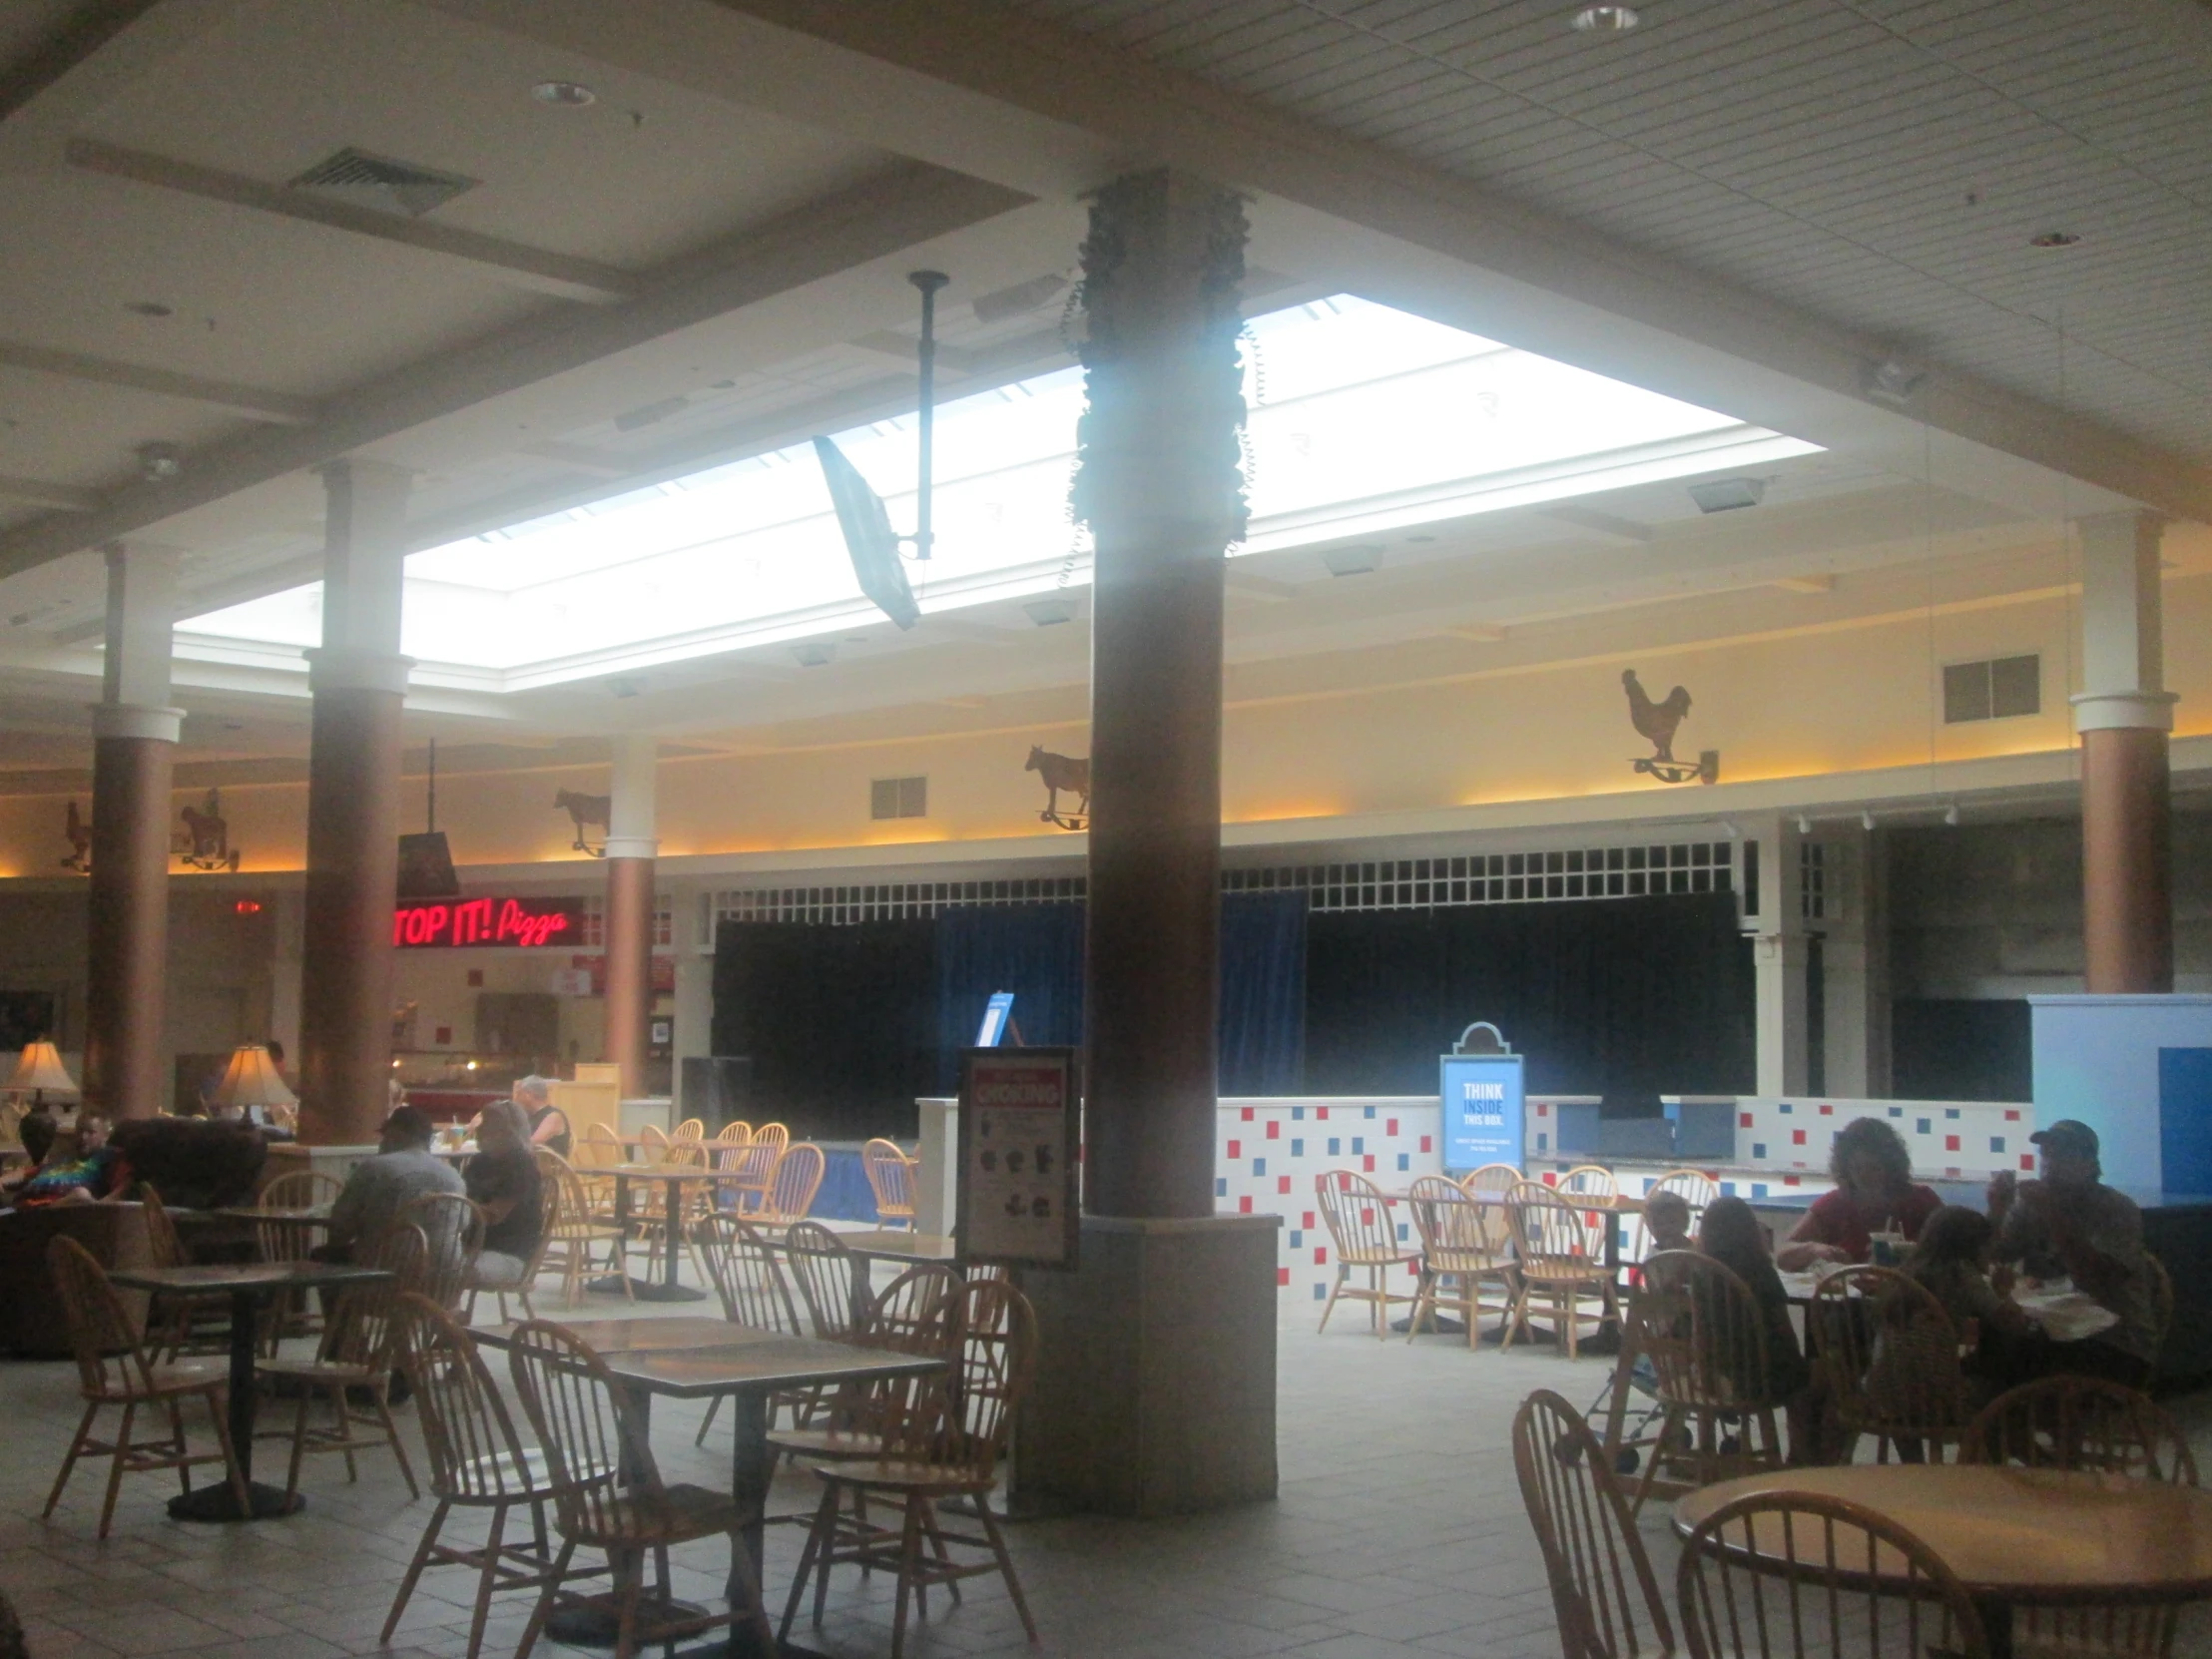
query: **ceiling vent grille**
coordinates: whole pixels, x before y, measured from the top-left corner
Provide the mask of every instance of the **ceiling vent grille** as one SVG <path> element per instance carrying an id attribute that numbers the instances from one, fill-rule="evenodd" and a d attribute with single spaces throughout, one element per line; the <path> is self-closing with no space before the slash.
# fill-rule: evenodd
<path id="1" fill-rule="evenodd" d="M 289 182 L 292 189 L 312 192 L 364 208 L 418 219 L 476 186 L 479 181 L 365 153 L 349 147 L 332 155 Z"/>

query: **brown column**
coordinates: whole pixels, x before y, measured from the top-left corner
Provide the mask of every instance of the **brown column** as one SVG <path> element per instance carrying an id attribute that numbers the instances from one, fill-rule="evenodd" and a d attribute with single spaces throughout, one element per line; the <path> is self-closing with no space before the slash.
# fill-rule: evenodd
<path id="1" fill-rule="evenodd" d="M 2082 691 L 2071 698 L 2082 747 L 2083 921 L 2086 990 L 2106 994 L 2168 993 L 2174 988 L 2170 854 L 2171 825 L 2168 748 L 2175 695 L 2163 690 L 2161 518 L 2153 513 L 2128 512 L 2084 519 L 2078 525 L 2082 563 Z"/>
<path id="2" fill-rule="evenodd" d="M 650 1020 L 653 1006 L 652 963 L 657 842 L 656 833 L 657 742 L 650 734 L 622 734 L 613 741 L 609 833 L 606 845 L 604 1059 L 620 1067 L 620 1088 L 625 1099 L 645 1094 Z"/>
<path id="3" fill-rule="evenodd" d="M 391 1063 L 392 968 L 405 660 L 311 652 L 314 682 L 301 970 L 300 1136 L 311 1144 L 358 1145 L 373 1142 L 386 1111 Z"/>
<path id="4" fill-rule="evenodd" d="M 179 717 L 174 710 L 102 704 L 96 711 L 84 1085 L 88 1100 L 118 1118 L 150 1117 L 169 1106 L 172 1092 L 165 1046 L 165 1019 L 171 783 Z"/>
<path id="5" fill-rule="evenodd" d="M 2167 993 L 2173 990 L 2173 972 L 2168 736 L 2163 730 L 2108 728 L 2082 732 L 2082 812 L 2086 990 L 2093 993 Z"/>
<path id="6" fill-rule="evenodd" d="M 652 858 L 608 857 L 605 916 L 605 1053 L 607 1061 L 620 1067 L 621 1091 L 625 1099 L 644 1093 L 652 996 L 651 980 L 656 861 Z"/>
<path id="7" fill-rule="evenodd" d="M 1096 197 L 1084 253 L 1088 395 L 1074 504 L 1094 534 L 1091 797 L 1086 977 L 1087 1210 L 1099 1216 L 1204 1217 L 1214 1213 L 1223 568 L 1226 545 L 1243 531 L 1238 435 L 1243 409 L 1237 338 L 1245 225 L 1240 199 L 1218 187 L 1167 171 L 1122 178 Z"/>

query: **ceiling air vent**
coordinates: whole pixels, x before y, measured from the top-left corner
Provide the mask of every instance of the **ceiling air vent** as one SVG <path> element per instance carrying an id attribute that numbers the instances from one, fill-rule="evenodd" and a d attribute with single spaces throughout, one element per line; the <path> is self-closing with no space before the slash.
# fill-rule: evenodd
<path id="1" fill-rule="evenodd" d="M 290 181 L 290 189 L 309 191 L 360 207 L 417 219 L 476 186 L 480 181 L 365 153 L 349 147 L 339 151 Z"/>

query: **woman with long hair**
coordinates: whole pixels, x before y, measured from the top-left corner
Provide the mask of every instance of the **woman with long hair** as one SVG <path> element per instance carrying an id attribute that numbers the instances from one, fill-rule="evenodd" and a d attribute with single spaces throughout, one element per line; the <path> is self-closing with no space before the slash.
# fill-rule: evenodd
<path id="1" fill-rule="evenodd" d="M 1924 1225 L 1943 1205 L 1931 1188 L 1913 1182 L 1910 1152 L 1897 1132 L 1883 1119 L 1861 1117 L 1836 1134 L 1830 1168 L 1838 1187 L 1816 1201 L 1777 1255 L 1783 1271 L 1801 1271 L 1823 1262 L 1864 1263 L 1872 1259 L 1874 1234 L 1900 1234 L 1908 1241 L 1917 1240 Z"/>

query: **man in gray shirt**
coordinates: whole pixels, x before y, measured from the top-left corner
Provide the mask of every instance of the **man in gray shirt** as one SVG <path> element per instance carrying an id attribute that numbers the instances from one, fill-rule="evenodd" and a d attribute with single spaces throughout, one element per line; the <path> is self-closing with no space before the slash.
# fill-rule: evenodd
<path id="1" fill-rule="evenodd" d="M 382 1126 L 377 1155 L 355 1166 L 333 1205 L 324 1248 L 316 1253 L 328 1260 L 349 1261 L 373 1249 L 404 1204 L 427 1194 L 464 1192 L 461 1174 L 428 1151 L 435 1130 L 427 1116 L 417 1109 L 403 1104 L 392 1111 Z"/>
<path id="2" fill-rule="evenodd" d="M 2020 1262 L 2026 1274 L 2037 1279 L 2070 1278 L 2075 1288 L 2118 1317 L 2119 1324 L 2098 1336 L 2071 1343 L 2048 1343 L 2043 1356 L 2045 1370 L 2100 1377 L 2137 1387 L 2147 1384 L 2159 1340 L 2151 1270 L 2144 1249 L 2140 1211 L 2131 1199 L 2101 1183 L 2100 1145 L 2093 1128 L 2074 1120 L 2059 1120 L 2029 1137 L 2041 1150 L 2042 1180 L 2017 1185 L 2006 1171 L 1990 1182 L 1989 1215 L 1999 1228 L 1993 1255 L 1998 1262 Z"/>

